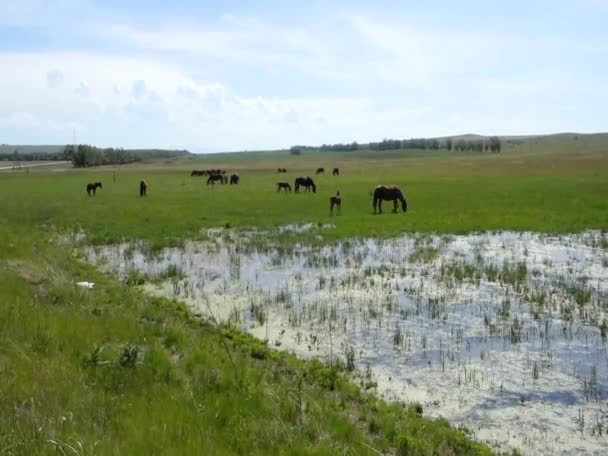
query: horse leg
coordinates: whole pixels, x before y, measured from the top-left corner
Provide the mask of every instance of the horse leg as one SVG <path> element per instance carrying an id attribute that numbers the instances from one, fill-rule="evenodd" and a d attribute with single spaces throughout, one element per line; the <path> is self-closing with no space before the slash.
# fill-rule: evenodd
<path id="1" fill-rule="evenodd" d="M 337 215 L 341 215 L 341 203 L 342 202 L 338 203 L 337 208 Z"/>
<path id="2" fill-rule="evenodd" d="M 393 202 L 394 202 L 394 207 L 393 212 L 396 213 L 397 213 L 397 207 L 398 203 L 396 198 Z"/>

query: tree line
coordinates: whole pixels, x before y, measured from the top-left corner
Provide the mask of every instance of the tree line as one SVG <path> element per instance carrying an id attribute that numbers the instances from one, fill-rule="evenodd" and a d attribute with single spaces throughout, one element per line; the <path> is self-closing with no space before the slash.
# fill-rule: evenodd
<path id="1" fill-rule="evenodd" d="M 90 145 L 82 144 L 77 146 L 69 145 L 66 146 L 63 153 L 64 159 L 72 161 L 74 167 L 86 167 L 108 165 L 120 165 L 153 159 L 172 158 L 191 154 L 186 150 L 143 149 L 134 149 L 128 150 L 121 148 L 100 148 Z"/>
<path id="2" fill-rule="evenodd" d="M 390 139 L 385 139 L 379 142 L 372 142 L 365 144 L 359 144 L 355 142 L 350 143 L 324 144 L 319 147 L 297 145 L 290 148 L 292 154 L 297 155 L 306 150 L 337 151 L 378 150 L 399 150 L 403 149 L 432 150 L 447 150 L 501 153 L 501 142 L 498 137 L 494 136 L 488 138 L 479 138 L 469 139 L 459 138 L 455 139 L 451 138 L 444 138 L 440 139 L 436 138 Z"/>
<path id="3" fill-rule="evenodd" d="M 64 152 L 28 152 L 24 153 L 16 150 L 14 152 L 8 153 L 0 153 L 0 161 L 15 161 L 13 162 L 22 161 L 56 161 L 65 160 Z"/>
<path id="4" fill-rule="evenodd" d="M 142 160 L 141 156 L 125 150 L 121 148 L 99 148 L 91 145 L 81 144 L 75 147 L 72 145 L 66 145 L 63 154 L 65 160 L 71 160 L 74 167 L 87 167 L 107 165 L 119 165 L 132 163 Z"/>

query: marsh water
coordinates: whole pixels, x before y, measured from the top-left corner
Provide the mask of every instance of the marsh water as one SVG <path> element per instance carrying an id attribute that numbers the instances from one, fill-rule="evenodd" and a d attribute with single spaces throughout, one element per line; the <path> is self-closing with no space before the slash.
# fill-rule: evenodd
<path id="1" fill-rule="evenodd" d="M 354 239 L 317 247 L 272 242 L 272 233 L 261 237 L 259 232 L 209 230 L 206 241 L 186 243 L 183 247 L 151 252 L 144 242 L 85 248 L 85 259 L 150 292 L 183 300 L 202 315 L 234 324 L 280 349 L 341 363 L 367 373 L 364 387 L 375 387 L 386 399 L 421 402 L 426 416 L 447 418 L 452 424 L 467 426 L 475 436 L 501 450 L 516 448 L 525 454 L 606 454 L 608 447 L 608 235 L 592 231 L 574 235 L 553 235 L 507 232 L 484 233 L 460 236 L 412 234 L 390 239 Z M 317 230 L 319 237 L 332 226 L 291 226 L 280 229 L 294 234 Z"/>

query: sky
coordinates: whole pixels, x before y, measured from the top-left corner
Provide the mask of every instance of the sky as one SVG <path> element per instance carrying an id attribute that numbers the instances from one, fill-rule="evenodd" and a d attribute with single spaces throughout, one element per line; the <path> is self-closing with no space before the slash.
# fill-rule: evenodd
<path id="1" fill-rule="evenodd" d="M 608 1 L 597 0 L 373 1 L 286 1 L 39 0 L 0 0 L 0 144 L 66 144 L 75 141 L 107 147 L 152 147 L 186 149 L 196 152 L 275 149 L 301 145 L 464 134 L 539 134 L 568 131 L 591 132 L 608 131 Z"/>

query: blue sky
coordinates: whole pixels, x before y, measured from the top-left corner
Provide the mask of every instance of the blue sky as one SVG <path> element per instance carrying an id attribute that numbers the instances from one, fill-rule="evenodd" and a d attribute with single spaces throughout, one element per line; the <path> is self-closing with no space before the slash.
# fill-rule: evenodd
<path id="1" fill-rule="evenodd" d="M 592 132 L 608 130 L 608 3 L 602 0 L 552 1 L 314 1 L 249 2 L 235 1 L 0 0 L 0 143 L 41 144 L 71 142 L 74 129 L 78 141 L 104 146 L 185 148 L 200 152 L 281 148 L 296 144 L 316 144 L 472 133 L 489 134 L 533 134 L 566 131 Z"/>

